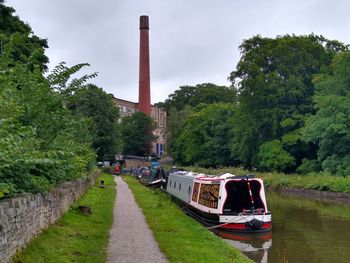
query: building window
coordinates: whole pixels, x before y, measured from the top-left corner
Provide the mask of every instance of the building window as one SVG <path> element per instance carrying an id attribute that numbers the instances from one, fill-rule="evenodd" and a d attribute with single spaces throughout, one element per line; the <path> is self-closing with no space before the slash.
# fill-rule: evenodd
<path id="1" fill-rule="evenodd" d="M 163 144 L 160 144 L 160 146 L 159 155 L 162 156 L 163 154 Z"/>
<path id="2" fill-rule="evenodd" d="M 156 143 L 156 155 L 160 155 L 159 144 L 160 143 Z"/>
<path id="3" fill-rule="evenodd" d="M 122 112 L 124 112 L 125 114 L 126 110 L 126 106 L 122 106 Z"/>
<path id="4" fill-rule="evenodd" d="M 161 111 L 159 111 L 159 120 L 158 124 L 159 122 L 159 127 L 164 127 L 164 113 Z"/>
<path id="5" fill-rule="evenodd" d="M 174 190 L 176 187 L 176 181 L 174 184 Z"/>
<path id="6" fill-rule="evenodd" d="M 181 182 L 179 186 L 179 191 L 181 191 Z"/>

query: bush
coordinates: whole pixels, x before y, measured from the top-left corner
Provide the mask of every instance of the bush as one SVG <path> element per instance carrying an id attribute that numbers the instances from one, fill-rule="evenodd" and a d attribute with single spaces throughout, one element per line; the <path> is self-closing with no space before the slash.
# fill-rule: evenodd
<path id="1" fill-rule="evenodd" d="M 316 160 L 310 160 L 305 158 L 302 160 L 302 164 L 297 168 L 297 172 L 303 174 L 308 174 L 316 172 L 317 172 L 321 169 L 319 169 L 320 165 L 318 161 Z"/>
<path id="2" fill-rule="evenodd" d="M 53 89 L 49 81 L 45 78 L 40 70 L 29 70 L 26 64 L 15 63 L 5 54 L 12 53 L 8 50 L 16 48 L 16 39 L 12 39 L 8 44 L 3 47 L 3 53 L 0 59 L 0 183 L 0 198 L 5 198 L 20 192 L 39 192 L 46 191 L 56 184 L 68 180 L 72 180 L 87 173 L 95 162 L 95 153 L 91 147 L 91 136 L 89 132 L 90 120 L 73 115 L 65 106 L 66 98 L 63 94 Z"/>

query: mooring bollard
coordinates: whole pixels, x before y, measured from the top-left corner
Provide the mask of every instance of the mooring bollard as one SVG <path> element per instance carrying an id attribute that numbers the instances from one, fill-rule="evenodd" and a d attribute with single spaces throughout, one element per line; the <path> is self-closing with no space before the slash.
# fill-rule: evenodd
<path id="1" fill-rule="evenodd" d="M 100 180 L 100 184 L 99 187 L 101 188 L 105 188 L 104 181 L 105 180 Z"/>

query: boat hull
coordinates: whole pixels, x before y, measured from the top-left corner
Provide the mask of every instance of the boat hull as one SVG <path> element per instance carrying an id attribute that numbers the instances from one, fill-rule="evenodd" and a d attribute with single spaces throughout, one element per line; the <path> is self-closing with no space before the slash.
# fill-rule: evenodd
<path id="1" fill-rule="evenodd" d="M 228 173 L 217 176 L 210 176 L 183 171 L 170 173 L 164 185 L 164 190 L 168 192 L 172 197 L 182 204 L 186 210 L 190 215 L 206 225 L 208 229 L 218 229 L 221 231 L 245 233 L 262 233 L 270 231 L 272 227 L 271 220 L 271 214 L 267 208 L 264 188 L 262 179 L 249 176 L 236 176 Z"/>
<path id="2" fill-rule="evenodd" d="M 241 233 L 249 234 L 252 233 L 263 233 L 271 231 L 272 227 L 271 218 L 271 214 L 265 214 L 227 215 L 218 215 L 204 212 L 189 205 L 184 203 L 180 200 L 179 200 L 184 206 L 186 212 L 194 218 L 199 221 L 209 229 L 217 229 L 224 232 Z"/>

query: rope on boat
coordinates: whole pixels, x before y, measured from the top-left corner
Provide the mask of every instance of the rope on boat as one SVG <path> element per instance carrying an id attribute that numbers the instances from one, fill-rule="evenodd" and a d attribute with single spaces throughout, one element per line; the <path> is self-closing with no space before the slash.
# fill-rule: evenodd
<path id="1" fill-rule="evenodd" d="M 235 220 L 234 220 L 221 224 L 209 227 L 206 227 L 206 229 L 214 229 L 219 228 L 226 225 L 233 223 L 235 223 Z"/>
<path id="2" fill-rule="evenodd" d="M 234 223 L 239 220 L 239 218 L 236 218 L 232 219 L 232 220 L 222 224 L 212 226 L 208 227 L 205 227 L 205 229 L 209 229 L 207 230 L 219 228 L 226 225 L 233 223 Z M 196 217 L 194 218 L 198 218 L 204 223 L 206 223 L 206 221 L 217 222 L 218 221 L 208 220 L 204 221 L 201 217 L 197 215 L 193 212 L 190 210 L 186 208 L 184 208 L 187 212 L 191 214 L 191 216 Z"/>

